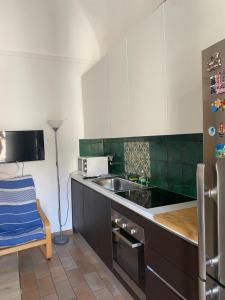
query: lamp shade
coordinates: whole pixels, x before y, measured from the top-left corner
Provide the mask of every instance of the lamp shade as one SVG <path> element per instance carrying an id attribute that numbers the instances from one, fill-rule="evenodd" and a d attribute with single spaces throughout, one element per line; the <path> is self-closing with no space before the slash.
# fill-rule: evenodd
<path id="1" fill-rule="evenodd" d="M 61 120 L 48 120 L 47 122 L 51 128 L 55 130 L 59 129 L 59 128 L 63 123 L 63 121 Z"/>

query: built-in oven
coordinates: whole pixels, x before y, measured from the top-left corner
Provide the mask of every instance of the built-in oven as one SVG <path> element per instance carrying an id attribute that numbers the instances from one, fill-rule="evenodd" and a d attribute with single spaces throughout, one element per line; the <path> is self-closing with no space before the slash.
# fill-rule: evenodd
<path id="1" fill-rule="evenodd" d="M 113 268 L 118 274 L 127 284 L 140 299 L 146 299 L 145 292 L 145 273 L 144 250 L 144 246 L 145 242 L 144 237 L 144 229 L 116 211 L 112 209 L 111 211 L 112 229 L 113 260 Z"/>

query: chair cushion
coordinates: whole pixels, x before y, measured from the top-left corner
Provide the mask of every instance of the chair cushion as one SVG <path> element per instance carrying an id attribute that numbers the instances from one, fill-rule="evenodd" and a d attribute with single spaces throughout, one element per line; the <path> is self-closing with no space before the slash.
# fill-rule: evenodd
<path id="1" fill-rule="evenodd" d="M 4 180 L 0 180 L 0 246 L 12 246 L 28 242 L 28 241 L 40 239 L 44 238 L 45 236 L 43 229 L 43 224 L 37 209 L 36 200 L 36 195 L 34 183 L 32 176 L 24 176 Z"/>

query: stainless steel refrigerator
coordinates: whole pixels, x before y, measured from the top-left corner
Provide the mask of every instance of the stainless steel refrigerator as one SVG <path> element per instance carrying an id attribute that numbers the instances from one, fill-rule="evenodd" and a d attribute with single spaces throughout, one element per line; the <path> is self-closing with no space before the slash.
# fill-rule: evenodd
<path id="1" fill-rule="evenodd" d="M 204 163 L 198 165 L 197 170 L 198 218 L 199 216 L 199 300 L 208 299 L 225 300 L 225 39 L 206 49 L 202 53 L 203 106 L 204 134 L 203 133 L 204 151 Z"/>

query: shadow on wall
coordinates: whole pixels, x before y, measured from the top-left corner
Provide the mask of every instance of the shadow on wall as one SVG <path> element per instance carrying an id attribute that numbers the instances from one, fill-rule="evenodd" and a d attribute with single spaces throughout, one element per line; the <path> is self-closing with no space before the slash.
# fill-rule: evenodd
<path id="1" fill-rule="evenodd" d="M 80 156 L 92 156 L 113 155 L 113 160 L 114 164 L 110 167 L 109 172 L 120 175 L 134 173 L 141 176 L 144 172 L 145 177 L 150 177 L 150 183 L 164 189 L 193 197 L 196 197 L 196 169 L 197 163 L 203 162 L 203 138 L 202 134 L 186 134 L 182 135 L 159 136 L 147 137 L 120 138 L 108 139 L 80 139 Z"/>

